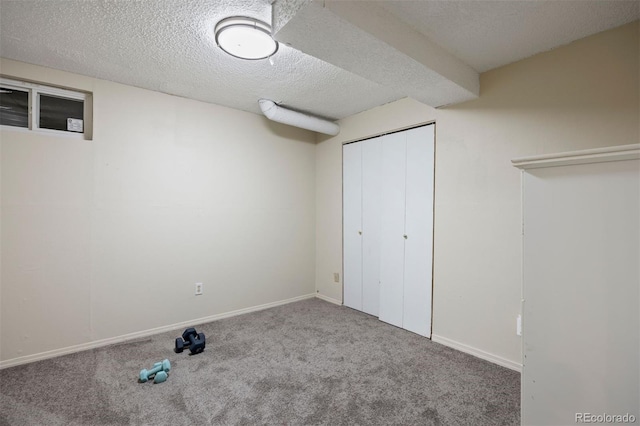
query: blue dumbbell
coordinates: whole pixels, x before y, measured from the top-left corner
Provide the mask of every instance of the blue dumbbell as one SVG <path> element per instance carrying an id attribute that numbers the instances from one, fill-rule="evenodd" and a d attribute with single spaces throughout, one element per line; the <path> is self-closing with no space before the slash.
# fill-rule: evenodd
<path id="1" fill-rule="evenodd" d="M 151 370 L 143 369 L 140 371 L 139 378 L 141 382 L 147 382 L 150 378 L 154 377 L 154 383 L 161 383 L 165 381 L 171 368 L 171 365 L 168 359 L 163 360 L 165 361 L 155 363 Z"/>
<path id="2" fill-rule="evenodd" d="M 174 351 L 177 353 L 182 353 L 186 345 L 188 347 L 192 355 L 200 353 L 204 350 L 206 342 L 204 333 L 199 333 L 193 328 L 188 328 L 182 333 L 182 338 L 178 337 L 175 341 L 175 347 Z"/>

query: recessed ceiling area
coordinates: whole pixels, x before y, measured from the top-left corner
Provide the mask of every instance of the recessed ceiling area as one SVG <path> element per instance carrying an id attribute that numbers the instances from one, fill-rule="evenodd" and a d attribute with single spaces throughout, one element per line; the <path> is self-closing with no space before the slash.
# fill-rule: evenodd
<path id="1" fill-rule="evenodd" d="M 380 1 L 373 2 L 339 1 L 276 0 L 272 8 L 270 0 L 108 1 L 69 0 L 63 3 L 44 0 L 11 1 L 0 0 L 0 56 L 8 58 L 225 106 L 259 114 L 258 99 L 269 99 L 295 109 L 332 119 L 339 119 L 405 97 L 411 97 L 432 106 L 446 105 L 478 97 L 479 73 L 640 18 L 640 2 L 634 1 Z M 248 16 L 274 25 L 274 37 L 281 42 L 272 64 L 267 60 L 247 61 L 229 56 L 216 46 L 214 36 L 215 23 L 230 16 Z M 327 25 L 309 25 L 316 20 Z"/>
<path id="2" fill-rule="evenodd" d="M 592 0 L 582 1 L 532 0 L 505 1 L 501 0 L 462 1 L 380 1 L 376 3 L 399 18 L 437 44 L 445 47 L 450 53 L 460 58 L 477 71 L 484 72 L 560 46 L 596 33 L 622 25 L 640 18 L 640 2 L 623 0 L 609 1 Z"/>

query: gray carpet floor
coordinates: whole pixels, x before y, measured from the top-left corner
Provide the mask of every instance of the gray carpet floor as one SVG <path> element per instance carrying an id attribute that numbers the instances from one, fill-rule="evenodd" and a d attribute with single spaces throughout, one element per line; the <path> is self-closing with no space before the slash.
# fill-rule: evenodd
<path id="1" fill-rule="evenodd" d="M 207 337 L 205 352 L 193 356 L 173 353 L 174 340 L 178 332 L 165 333 L 129 343 L 115 345 L 6 369 L 0 371 L 0 425 L 7 425 L 311 425 L 515 425 L 520 423 L 520 377 L 518 373 L 446 347 L 414 334 L 386 324 L 371 316 L 316 299 L 311 299 L 197 326 Z M 165 358 L 171 359 L 172 368 L 166 383 L 138 383 L 138 372 Z"/>

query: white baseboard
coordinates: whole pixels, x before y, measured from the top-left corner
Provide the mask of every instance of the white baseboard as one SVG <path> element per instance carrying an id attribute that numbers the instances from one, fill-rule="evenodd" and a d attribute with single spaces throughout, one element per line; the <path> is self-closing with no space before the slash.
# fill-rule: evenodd
<path id="1" fill-rule="evenodd" d="M 166 332 L 206 323 L 222 319 L 270 308 L 286 304 L 316 297 L 315 293 L 283 300 L 237 310 L 173 324 L 156 328 L 141 331 L 119 336 L 90 342 L 35 354 L 24 356 L 3 361 L 0 361 L 0 369 L 2 369 L 47 359 L 69 354 L 111 345 Z"/>
<path id="2" fill-rule="evenodd" d="M 510 369 L 515 371 L 522 372 L 522 364 L 515 362 L 499 356 L 464 344 L 438 335 L 432 334 L 432 341 L 436 342 L 468 354 Z"/>
<path id="3" fill-rule="evenodd" d="M 342 306 L 342 301 L 329 297 L 320 293 L 316 293 L 315 296 L 318 298 L 331 303 Z"/>

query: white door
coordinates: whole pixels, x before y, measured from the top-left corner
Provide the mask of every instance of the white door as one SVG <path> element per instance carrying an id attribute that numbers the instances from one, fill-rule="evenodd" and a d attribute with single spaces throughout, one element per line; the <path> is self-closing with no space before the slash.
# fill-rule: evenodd
<path id="1" fill-rule="evenodd" d="M 640 165 L 638 160 L 610 161 L 609 155 L 615 155 L 616 151 L 595 154 L 587 151 L 583 156 L 594 162 L 596 155 L 601 155 L 601 163 L 560 165 L 524 170 L 524 285 L 522 411 L 523 424 L 549 425 L 577 423 L 577 413 L 639 414 L 640 408 L 640 349 L 639 315 L 640 285 Z"/>
<path id="2" fill-rule="evenodd" d="M 382 141 L 381 193 L 383 202 L 381 207 L 380 256 L 380 296 L 379 319 L 386 322 L 399 327 L 403 327 L 404 281 L 405 190 L 406 158 L 406 131 L 383 136 Z"/>
<path id="3" fill-rule="evenodd" d="M 427 337 L 431 336 L 433 222 L 434 178 L 434 125 L 406 130 L 406 176 L 405 233 L 407 237 L 405 241 L 404 255 L 404 285 L 403 328 Z"/>
<path id="4" fill-rule="evenodd" d="M 381 189 L 381 175 L 380 171 L 382 150 L 381 137 L 372 139 L 361 142 L 362 146 L 362 256 L 362 310 L 369 314 L 378 316 L 379 312 L 380 278 L 380 255 Z"/>
<path id="5" fill-rule="evenodd" d="M 352 143 L 343 146 L 343 248 L 344 252 L 343 277 L 343 301 L 344 305 L 358 310 L 362 310 L 362 201 L 362 143 Z"/>
<path id="6" fill-rule="evenodd" d="M 350 144 L 343 146 L 343 191 L 344 305 L 377 316 L 383 321 L 427 337 L 431 334 L 433 224 L 434 169 L 434 126 L 430 125 Z"/>

